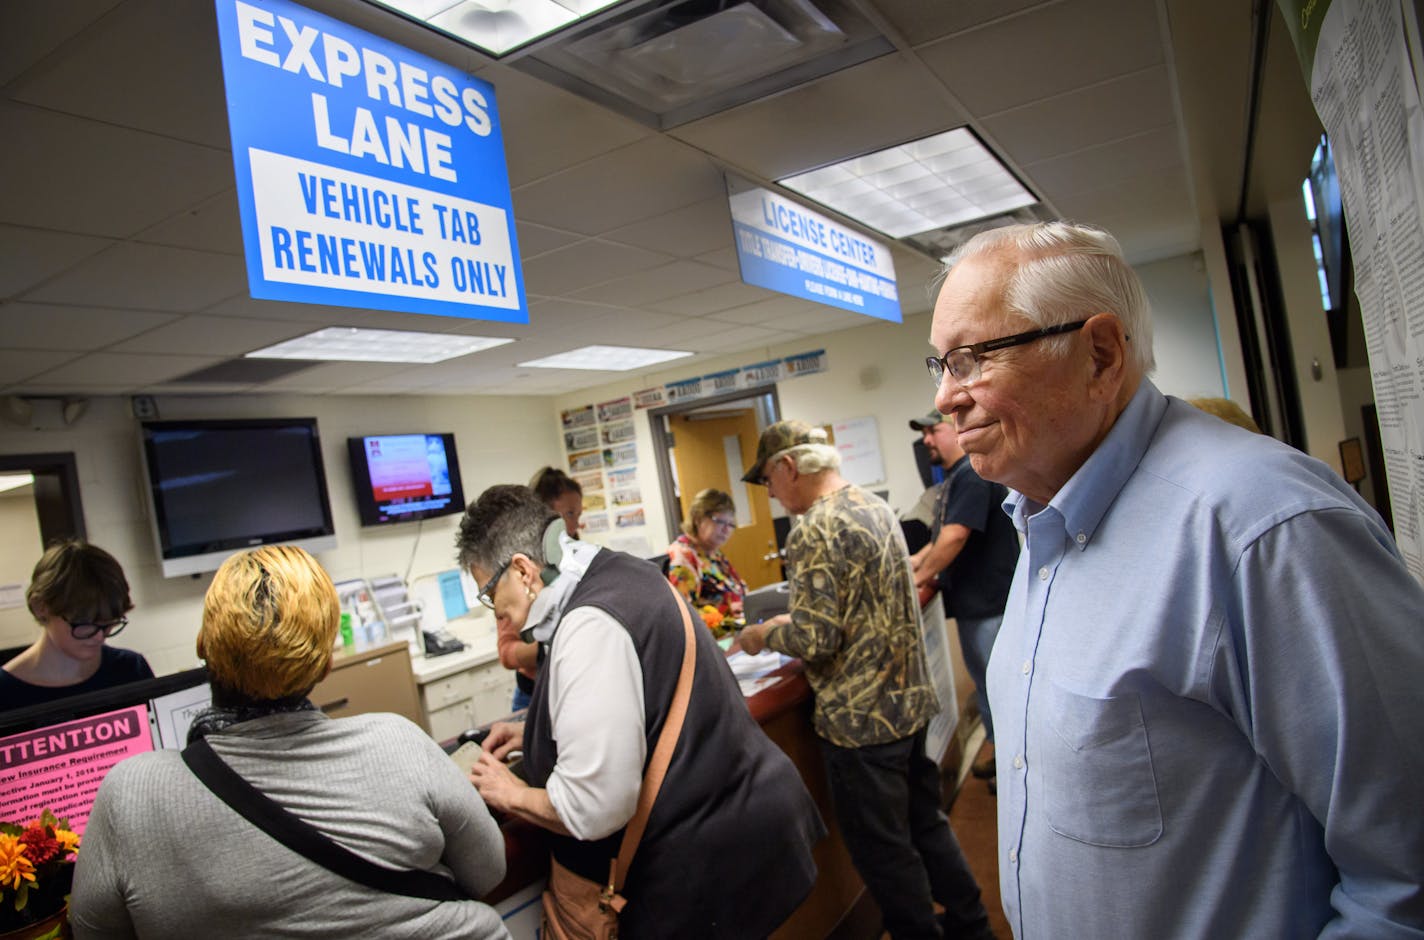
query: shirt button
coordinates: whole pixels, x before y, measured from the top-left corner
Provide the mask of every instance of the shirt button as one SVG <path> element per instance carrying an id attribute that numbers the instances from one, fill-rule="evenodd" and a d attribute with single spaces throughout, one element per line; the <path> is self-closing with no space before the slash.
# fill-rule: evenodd
<path id="1" fill-rule="evenodd" d="M 1047 580 L 1049 576 L 1049 570 L 1047 566 L 1044 566 L 1039 568 L 1038 575 L 1041 580 Z"/>
<path id="2" fill-rule="evenodd" d="M 1013 760 L 1013 765 L 1015 769 L 1022 769 L 1024 765 L 1023 759 L 1021 755 L 1016 755 Z"/>
<path id="3" fill-rule="evenodd" d="M 1031 660 L 1025 660 L 1022 665 L 1022 673 L 1025 675 L 1029 675 L 1031 671 Z"/>
<path id="4" fill-rule="evenodd" d="M 1017 863 L 1017 854 L 1016 850 L 1011 849 L 1008 854 L 1009 861 L 1012 863 Z"/>
<path id="5" fill-rule="evenodd" d="M 1076 536 L 1076 540 L 1077 544 L 1081 545 L 1086 543 L 1087 537 L 1085 533 L 1079 532 Z"/>

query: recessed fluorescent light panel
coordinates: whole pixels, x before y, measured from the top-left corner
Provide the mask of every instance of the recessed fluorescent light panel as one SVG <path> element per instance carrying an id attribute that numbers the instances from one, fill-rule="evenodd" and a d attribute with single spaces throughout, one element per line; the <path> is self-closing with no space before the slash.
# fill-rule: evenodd
<path id="1" fill-rule="evenodd" d="M 518 363 L 520 367 L 609 371 L 627 371 L 657 364 L 693 355 L 692 351 L 684 351 L 603 345 L 593 345 L 550 356 Z"/>
<path id="2" fill-rule="evenodd" d="M 899 238 L 984 218 L 1034 204 L 1037 200 L 968 129 L 960 128 L 779 181 L 782 185 L 892 237 Z"/>
<path id="3" fill-rule="evenodd" d="M 621 0 L 373 0 L 376 4 L 389 8 L 446 33 L 497 58 L 526 44 L 588 17 L 615 4 Z"/>
<path id="4" fill-rule="evenodd" d="M 245 354 L 247 358 L 416 363 L 435 363 L 513 342 L 513 339 L 447 334 L 338 327 L 330 327 Z"/>

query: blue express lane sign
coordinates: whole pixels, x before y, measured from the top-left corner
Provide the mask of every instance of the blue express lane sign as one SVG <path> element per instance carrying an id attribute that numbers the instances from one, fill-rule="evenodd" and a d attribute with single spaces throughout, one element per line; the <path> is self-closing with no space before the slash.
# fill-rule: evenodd
<path id="1" fill-rule="evenodd" d="M 442 63 L 285 0 L 217 0 L 216 6 L 250 290 L 252 297 L 523 323 L 528 322 L 500 124 L 492 85 Z"/>

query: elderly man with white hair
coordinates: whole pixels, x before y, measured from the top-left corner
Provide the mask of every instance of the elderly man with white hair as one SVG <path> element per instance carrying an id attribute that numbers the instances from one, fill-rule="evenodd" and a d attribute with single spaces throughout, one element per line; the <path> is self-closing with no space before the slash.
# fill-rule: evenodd
<path id="1" fill-rule="evenodd" d="M 1004 506 L 1026 539 L 987 677 L 999 749 L 999 850 L 1004 910 L 1017 937 L 1424 937 L 1424 699 L 1418 687 L 1424 672 L 1424 589 L 1410 576 L 1383 522 L 1330 467 L 1274 440 L 1236 428 L 1162 393 L 1145 377 L 1153 366 L 1151 324 L 1145 292 L 1111 235 L 1085 226 L 1047 223 L 991 230 L 972 239 L 952 258 L 932 316 L 930 369 L 939 410 L 951 419 L 976 472 L 1011 488 Z"/>
<path id="2" fill-rule="evenodd" d="M 926 670 L 918 602 L 905 541 L 893 512 L 883 500 L 847 482 L 839 472 L 839 456 L 822 429 L 797 420 L 770 425 L 761 435 L 756 459 L 742 480 L 763 485 L 790 512 L 801 516 L 786 541 L 790 589 L 790 613 L 742 629 L 738 642 L 750 654 L 768 647 L 802 659 L 815 697 L 813 722 L 828 774 L 837 818 L 853 861 L 882 912 L 886 928 L 893 939 L 953 937 L 974 940 L 992 937 L 978 887 L 941 808 L 938 765 L 925 754 L 926 726 L 940 708 Z M 937 916 L 935 901 L 945 909 Z"/>

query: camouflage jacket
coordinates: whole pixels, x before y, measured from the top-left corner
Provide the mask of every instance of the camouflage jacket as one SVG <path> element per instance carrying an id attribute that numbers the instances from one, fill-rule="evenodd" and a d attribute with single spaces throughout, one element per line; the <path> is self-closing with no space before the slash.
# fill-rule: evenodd
<path id="1" fill-rule="evenodd" d="M 791 531 L 786 547 L 789 569 L 791 623 L 771 629 L 766 639 L 770 647 L 802 659 L 815 697 L 814 728 L 819 735 L 834 744 L 851 748 L 906 738 L 928 722 L 940 708 L 926 669 L 919 610 L 904 537 L 888 504 L 852 484 L 817 500 Z"/>

